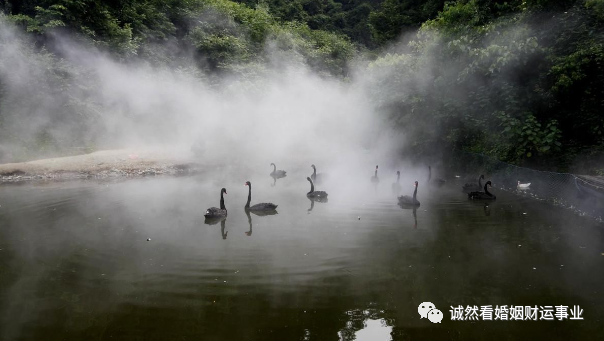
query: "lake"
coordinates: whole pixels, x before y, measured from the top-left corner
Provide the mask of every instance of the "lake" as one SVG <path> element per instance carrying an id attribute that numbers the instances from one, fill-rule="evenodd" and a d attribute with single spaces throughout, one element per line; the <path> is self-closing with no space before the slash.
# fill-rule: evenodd
<path id="1" fill-rule="evenodd" d="M 310 187 L 302 171 L 275 182 L 266 174 L 235 178 L 222 171 L 216 179 L 199 176 L 6 184 L 0 186 L 0 338 L 4 340 L 376 340 L 594 339 L 604 334 L 604 231 L 600 223 L 546 203 L 495 190 L 497 202 L 470 202 L 457 183 L 448 183 L 440 190 L 420 185 L 418 195 L 421 205 L 416 211 L 399 207 L 386 179 L 376 188 L 356 185 L 319 187 L 329 192 L 329 202 L 312 202 L 304 196 Z M 451 307 L 485 306 L 580 306 L 583 320 L 479 320 L 451 321 Z M 278 204 L 278 215 L 247 215 L 243 208 L 247 197 L 246 179 L 253 183 L 252 204 L 267 201 Z M 207 207 L 218 206 L 221 186 L 227 188 L 226 203 L 229 214 L 225 221 L 206 224 L 203 215 Z M 418 305 L 429 301 L 445 315 L 440 324 L 419 316 Z M 411 195 L 414 186 L 405 181 L 404 191 Z"/>

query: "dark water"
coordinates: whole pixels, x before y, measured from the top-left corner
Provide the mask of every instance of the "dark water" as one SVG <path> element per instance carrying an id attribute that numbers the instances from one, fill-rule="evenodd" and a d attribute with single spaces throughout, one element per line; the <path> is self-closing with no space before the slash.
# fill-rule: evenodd
<path id="1" fill-rule="evenodd" d="M 596 339 L 604 334 L 604 235 L 602 225 L 554 207 L 501 192 L 496 203 L 487 206 L 470 201 L 452 185 L 441 193 L 428 193 L 420 187 L 421 208 L 416 211 L 399 209 L 390 193 L 390 183 L 382 183 L 377 194 L 356 195 L 352 189 L 343 193 L 330 189 L 329 203 L 311 203 L 305 196 L 308 184 L 291 177 L 279 180 L 274 188 L 269 177 L 253 180 L 253 202 L 270 201 L 279 204 L 277 216 L 246 216 L 243 208 L 247 195 L 246 181 L 221 183 L 192 178 L 153 178 L 115 182 L 78 182 L 0 186 L 0 337 L 4 340 L 349 340 L 445 340 Z M 583 308 L 583 321 L 451 321 L 450 306 L 463 305 L 563 305 Z M 203 216 L 206 208 L 219 205 L 219 189 L 227 186 L 226 204 L 230 214 L 223 224 L 206 225 Z M 429 300 L 445 314 L 440 325 L 419 317 L 418 305 Z"/>

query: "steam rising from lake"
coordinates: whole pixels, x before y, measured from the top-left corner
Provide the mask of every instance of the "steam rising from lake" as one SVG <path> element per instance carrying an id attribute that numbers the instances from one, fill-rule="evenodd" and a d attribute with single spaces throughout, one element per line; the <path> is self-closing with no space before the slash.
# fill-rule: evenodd
<path id="1" fill-rule="evenodd" d="M 0 74 L 6 94 L 22 101 L 27 108 L 27 119 L 11 122 L 24 140 L 29 140 L 46 130 L 54 140 L 65 140 L 67 136 L 84 133 L 97 148 L 158 147 L 189 151 L 193 144 L 204 150 L 201 159 L 243 162 L 260 159 L 284 163 L 299 162 L 307 167 L 312 163 L 323 163 L 339 160 L 380 159 L 374 152 L 388 153 L 389 137 L 383 133 L 383 123 L 374 112 L 362 84 L 321 77 L 303 65 L 282 60 L 273 63 L 274 69 L 263 70 L 261 76 L 242 79 L 225 76 L 218 80 L 209 78 L 191 69 L 159 67 L 143 63 L 123 63 L 93 48 L 76 43 L 64 37 L 56 37 L 57 52 L 65 59 L 58 62 L 45 53 L 35 53 L 27 40 L 3 21 L 1 28 Z M 74 121 L 83 121 L 78 115 L 88 115 L 87 124 L 83 127 L 72 124 L 63 110 L 67 106 L 73 109 Z M 58 64 L 65 66 L 59 74 L 49 74 L 49 66 Z M 67 83 L 72 85 L 61 89 L 56 88 Z M 19 108 L 6 108 L 17 113 Z M 276 54 L 273 59 L 283 58 Z"/>

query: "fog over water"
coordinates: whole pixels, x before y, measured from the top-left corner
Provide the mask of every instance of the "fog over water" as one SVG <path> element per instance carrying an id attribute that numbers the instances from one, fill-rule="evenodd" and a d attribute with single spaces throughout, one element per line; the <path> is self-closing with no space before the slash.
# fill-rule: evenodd
<path id="1" fill-rule="evenodd" d="M 418 143 L 414 136 L 439 136 L 434 117 L 413 111 L 414 93 L 439 97 L 436 73 L 452 78 L 460 69 L 434 70 L 432 49 L 422 50 L 424 59 L 386 53 L 413 50 L 404 43 L 392 45 L 372 67 L 362 59 L 351 63 L 347 78 L 341 79 L 313 71 L 294 51 L 280 51 L 270 39 L 266 42 L 267 63 L 243 76 L 226 73 L 206 74 L 192 62 L 154 63 L 111 55 L 70 34 L 55 34 L 48 48 L 41 48 L 0 15 L 0 89 L 3 131 L 9 131 L 12 139 L 0 140 L 0 157 L 20 150 L 19 140 L 73 147 L 76 140 L 98 149 L 159 150 L 182 154 L 203 167 L 203 172 L 191 176 L 8 184 L 0 185 L 0 339 L 138 339 L 295 340 L 405 340 L 428 335 L 435 339 L 485 339 L 485 331 L 518 339 L 535 334 L 552 339 L 588 338 L 601 334 L 604 302 L 599 292 L 604 282 L 603 232 L 595 222 L 534 199 L 530 190 L 525 194 L 493 188 L 498 200 L 486 203 L 469 200 L 461 190 L 467 174 L 473 183 L 483 171 L 487 180 L 496 175 L 479 168 L 454 178 L 437 159 L 447 146 L 415 156 L 415 162 L 401 159 L 401 149 Z M 586 321 L 541 321 L 450 322 L 448 309 L 455 305 L 582 305 Z M 329 192 L 329 202 L 315 202 L 306 198 L 313 163 L 328 179 L 314 188 Z M 262 216 L 243 211 L 248 194 L 247 179 L 253 183 L 252 203 L 274 202 L 279 214 Z M 417 303 L 431 300 L 446 316 L 441 326 L 418 317 Z M 220 189 L 226 187 L 227 219 L 212 224 L 204 219 L 205 208 L 219 205 Z M 397 205 L 397 195 L 412 195 L 416 179 L 421 206 L 405 210 Z M 410 113 L 398 121 L 384 116 L 394 95 Z M 520 28 L 488 40 L 502 44 L 523 35 Z M 445 89 L 450 96 L 469 99 L 468 90 L 462 87 Z M 270 179 L 271 162 L 288 174 L 280 180 Z M 434 178 L 447 179 L 442 187 L 427 184 L 429 164 Z M 401 172 L 400 191 L 392 191 L 397 169 Z M 379 183 L 370 181 L 378 165 Z M 208 17 L 202 20 L 221 21 L 220 17 Z M 57 156 L 55 149 L 42 156 Z"/>

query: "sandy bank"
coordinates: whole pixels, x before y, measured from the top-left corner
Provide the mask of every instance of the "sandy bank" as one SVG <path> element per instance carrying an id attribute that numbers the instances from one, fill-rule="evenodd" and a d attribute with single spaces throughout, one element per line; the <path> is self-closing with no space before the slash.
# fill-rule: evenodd
<path id="1" fill-rule="evenodd" d="M 124 149 L 122 150 L 106 150 L 83 155 L 44 159 L 19 163 L 0 164 L 0 181 L 5 182 L 51 179 L 72 179 L 126 176 L 174 175 L 194 172 L 200 168 L 192 154 L 172 151 L 152 151 L 132 149 Z"/>

